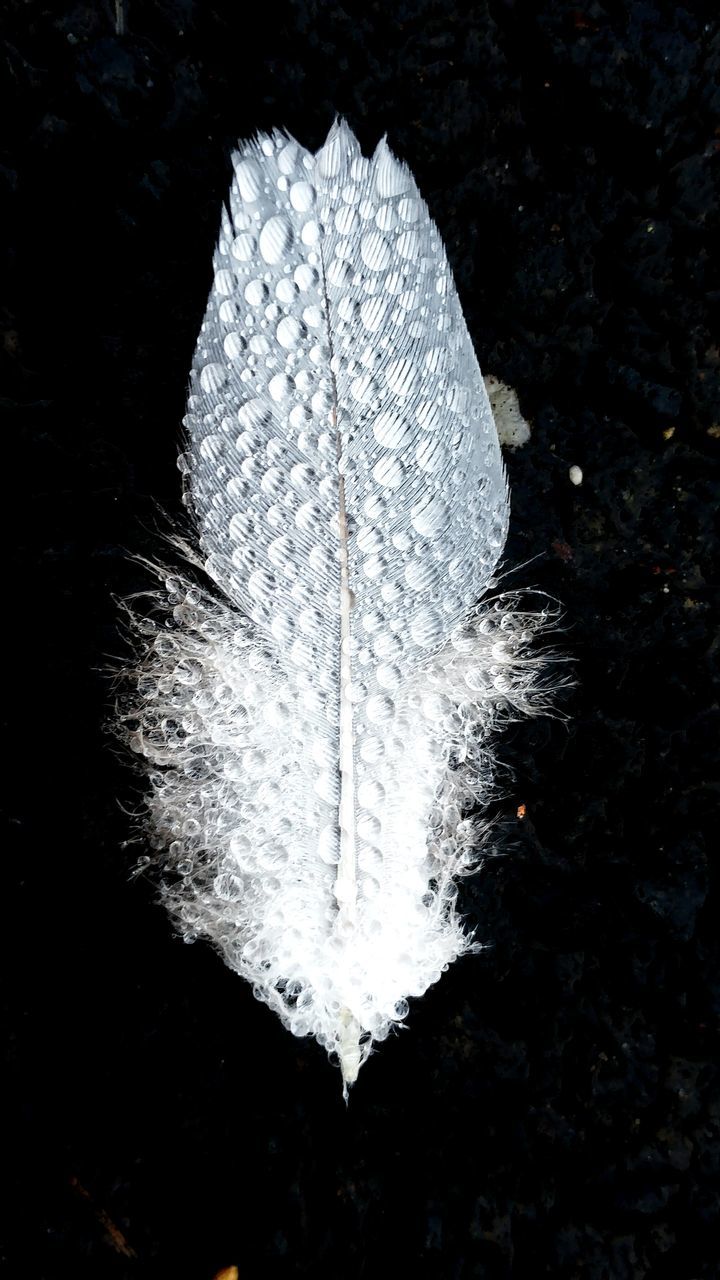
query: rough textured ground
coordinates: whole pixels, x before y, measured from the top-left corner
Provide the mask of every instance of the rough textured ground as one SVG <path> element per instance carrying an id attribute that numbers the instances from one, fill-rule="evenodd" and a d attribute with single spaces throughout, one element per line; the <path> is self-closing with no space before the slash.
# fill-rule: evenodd
<path id="1" fill-rule="evenodd" d="M 236 4 L 143 1 L 52 6 L 10 0 L 4 5 L 2 202 L 11 212 L 2 273 L 5 504 L 12 507 L 13 574 L 7 581 L 6 751 L 11 842 L 6 855 L 5 978 L 11 1076 L 4 1095 L 18 1137 L 4 1160 L 15 1185 L 3 1253 L 6 1276 L 206 1279 L 233 1263 L 242 1277 L 378 1277 L 708 1280 L 719 1273 L 717 762 L 718 256 L 720 43 L 714 3 L 555 3 L 257 4 L 251 31 Z M 314 1044 L 293 1040 L 209 950 L 176 943 L 147 883 L 127 879 L 138 849 L 125 847 L 140 787 L 103 735 L 111 693 L 102 665 L 120 651 L 114 598 L 146 584 L 125 551 L 152 552 L 155 502 L 179 510 L 175 454 L 189 362 L 209 283 L 212 247 L 235 138 L 281 124 L 315 147 L 339 110 L 370 148 L 383 132 L 413 168 L 446 243 L 483 369 L 515 387 L 534 434 L 509 463 L 514 508 L 507 564 L 536 559 L 512 578 L 551 591 L 563 601 L 580 687 L 568 705 L 571 721 L 518 726 L 503 748 L 517 775 L 500 810 L 506 855 L 462 891 L 465 909 L 494 949 L 459 964 L 412 1011 L 409 1027 L 365 1068 L 346 1113 L 335 1073 Z"/>

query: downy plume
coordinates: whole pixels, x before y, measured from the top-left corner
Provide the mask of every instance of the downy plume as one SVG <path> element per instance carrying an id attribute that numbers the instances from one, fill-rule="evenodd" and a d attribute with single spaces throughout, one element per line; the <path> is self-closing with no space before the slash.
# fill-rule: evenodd
<path id="1" fill-rule="evenodd" d="M 186 937 L 207 936 L 295 1035 L 313 1035 L 340 1062 L 346 1095 L 364 1060 L 451 962 L 474 946 L 455 908 L 456 878 L 479 864 L 482 835 L 472 819 L 493 794 L 493 734 L 500 721 L 546 704 L 541 662 L 529 648 L 543 617 L 504 594 L 480 606 L 505 543 L 509 513 L 506 481 L 492 412 L 440 238 L 410 173 L 382 141 L 369 161 L 346 124 L 338 121 L 315 156 L 280 132 L 245 144 L 233 158 L 234 176 L 214 261 L 214 280 L 193 363 L 181 468 L 206 585 L 190 570 L 168 575 L 140 629 L 146 649 L 120 716 L 134 748 L 150 763 L 152 840 L 164 868 L 162 894 Z"/>

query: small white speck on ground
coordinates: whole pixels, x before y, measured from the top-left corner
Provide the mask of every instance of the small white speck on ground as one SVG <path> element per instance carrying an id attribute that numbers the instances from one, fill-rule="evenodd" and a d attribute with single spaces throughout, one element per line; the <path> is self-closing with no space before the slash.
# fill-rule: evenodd
<path id="1" fill-rule="evenodd" d="M 522 417 L 516 392 L 492 374 L 484 378 L 501 446 L 513 449 L 521 447 L 529 440 L 531 433 L 530 424 Z"/>
<path id="2" fill-rule="evenodd" d="M 583 473 L 581 468 L 577 465 L 572 465 L 569 469 L 568 475 L 570 480 L 573 485 L 578 486 L 582 484 L 583 480 Z"/>

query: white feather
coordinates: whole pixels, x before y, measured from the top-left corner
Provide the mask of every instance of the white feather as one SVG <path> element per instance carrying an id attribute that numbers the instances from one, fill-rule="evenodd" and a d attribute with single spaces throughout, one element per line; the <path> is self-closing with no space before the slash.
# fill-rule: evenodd
<path id="1" fill-rule="evenodd" d="M 152 763 L 152 826 L 171 876 L 163 892 L 187 935 L 208 937 L 293 1033 L 313 1036 L 340 1060 L 346 1091 L 372 1047 L 407 1013 L 407 998 L 421 996 L 455 958 L 472 946 L 456 911 L 454 879 L 477 861 L 477 835 L 466 815 L 488 800 L 493 779 L 488 735 L 511 708 L 527 708 L 538 688 L 538 662 L 526 654 L 533 620 L 498 600 L 477 612 L 504 545 L 509 516 L 506 483 L 492 413 L 441 242 L 409 171 L 382 142 L 368 161 L 347 126 L 338 122 L 315 157 L 279 132 L 246 145 L 233 157 L 235 175 L 214 261 L 215 277 L 192 368 L 183 469 L 210 591 L 176 575 L 164 584 L 173 628 L 145 621 L 151 642 L 130 714 L 137 718 L 132 745 Z"/>

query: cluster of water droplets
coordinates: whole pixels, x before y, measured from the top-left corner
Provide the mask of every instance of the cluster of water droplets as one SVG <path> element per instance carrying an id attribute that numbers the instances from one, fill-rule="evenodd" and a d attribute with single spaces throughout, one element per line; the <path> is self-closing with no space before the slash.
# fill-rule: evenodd
<path id="1" fill-rule="evenodd" d="M 316 157 L 278 133 L 236 156 L 233 183 L 216 256 L 214 284 L 196 354 L 186 423 L 191 494 L 211 575 L 254 621 L 287 646 L 296 641 L 299 665 L 316 665 L 317 651 L 301 642 L 305 634 L 335 642 L 338 605 L 338 486 L 342 477 L 350 521 L 351 577 L 357 605 L 352 625 L 360 666 L 379 666 L 387 632 L 409 660 L 431 652 L 485 589 L 503 545 L 507 526 L 507 501 L 499 449 L 487 397 L 440 240 L 410 174 L 382 143 L 372 160 L 363 157 L 350 130 L 339 124 Z"/>
<path id="2" fill-rule="evenodd" d="M 408 170 L 382 144 L 369 161 L 346 126 L 337 125 L 316 157 L 278 133 L 239 152 L 215 260 L 214 282 L 196 352 L 186 418 L 187 448 L 180 461 L 205 563 L 221 599 L 173 577 L 165 586 L 173 627 L 157 627 L 140 680 L 134 746 L 151 761 L 157 847 L 169 848 L 168 901 L 189 936 L 207 934 L 296 1034 L 312 1033 L 332 1051 L 347 1010 L 365 1035 L 378 1040 L 468 943 L 454 909 L 453 877 L 470 866 L 473 838 L 466 814 L 492 792 L 486 736 L 527 685 L 525 624 L 488 610 L 468 628 L 463 621 L 490 581 L 507 533 L 507 493 L 492 414 L 440 240 Z M 340 856 L 338 734 L 344 698 L 353 709 L 354 909 L 339 915 L 336 876 Z M 345 540 L 352 602 L 346 645 L 351 677 L 340 690 L 341 551 Z"/>

